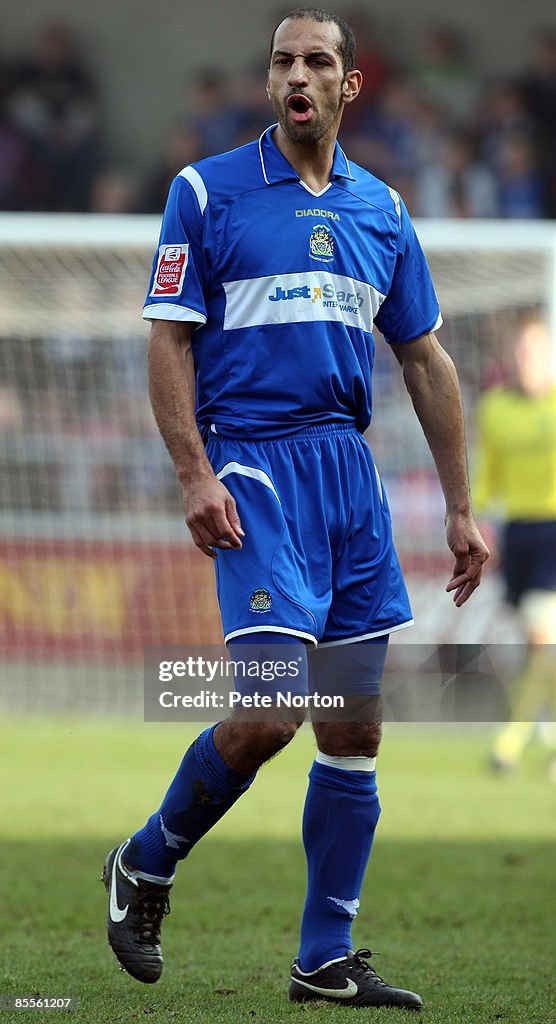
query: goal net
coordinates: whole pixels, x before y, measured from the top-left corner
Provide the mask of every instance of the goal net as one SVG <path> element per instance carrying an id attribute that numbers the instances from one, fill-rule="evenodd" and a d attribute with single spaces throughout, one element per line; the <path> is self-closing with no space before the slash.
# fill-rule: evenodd
<path id="1" fill-rule="evenodd" d="M 184 522 L 173 468 L 149 409 L 144 348 L 149 327 L 139 318 L 160 221 L 155 217 L 18 215 L 0 217 L 0 650 L 3 666 L 0 682 L 0 708 L 28 710 L 59 709 L 130 712 L 141 707 L 144 644 L 221 642 L 212 566 L 192 545 Z M 480 390 L 491 379 L 503 356 L 511 320 L 526 310 L 544 310 L 556 334 L 555 302 L 556 232 L 549 224 L 446 222 L 417 224 L 437 288 L 445 322 L 439 336 L 458 367 L 465 402 L 470 448 L 472 453 L 474 405 Z M 377 338 L 374 423 L 368 436 L 392 505 L 397 546 L 406 571 L 419 630 L 412 642 L 451 642 L 487 639 L 495 627 L 496 577 L 490 574 L 469 609 L 456 613 L 443 589 L 452 569 L 443 534 L 443 505 L 429 453 L 406 395 L 397 363 L 382 340 Z"/>

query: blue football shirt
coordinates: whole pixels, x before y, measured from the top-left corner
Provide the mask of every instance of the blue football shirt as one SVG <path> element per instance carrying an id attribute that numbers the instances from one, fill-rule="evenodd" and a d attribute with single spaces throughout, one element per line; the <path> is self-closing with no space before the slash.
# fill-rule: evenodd
<path id="1" fill-rule="evenodd" d="M 307 187 L 275 145 L 272 125 L 258 140 L 228 153 L 208 158 L 183 169 L 171 185 L 143 315 L 146 319 L 194 322 L 193 349 L 197 378 L 197 417 L 200 429 L 232 436 L 267 438 L 286 436 L 313 425 L 334 422 L 354 423 L 362 433 L 370 424 L 372 408 L 373 323 L 389 342 L 407 342 L 437 328 L 442 320 L 426 260 L 403 202 L 394 191 L 363 168 L 349 162 L 337 143 L 330 182 L 319 194 Z"/>

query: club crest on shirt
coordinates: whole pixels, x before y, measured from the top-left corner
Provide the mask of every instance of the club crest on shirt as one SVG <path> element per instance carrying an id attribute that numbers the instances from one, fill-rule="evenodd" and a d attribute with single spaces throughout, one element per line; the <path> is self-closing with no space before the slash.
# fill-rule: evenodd
<path id="1" fill-rule="evenodd" d="M 258 588 L 252 592 L 250 599 L 249 607 L 252 612 L 261 613 L 269 611 L 272 606 L 272 598 L 270 592 L 264 588 Z"/>
<path id="2" fill-rule="evenodd" d="M 318 261 L 329 262 L 334 258 L 334 236 L 326 224 L 320 223 L 313 226 L 309 241 L 310 257 Z"/>

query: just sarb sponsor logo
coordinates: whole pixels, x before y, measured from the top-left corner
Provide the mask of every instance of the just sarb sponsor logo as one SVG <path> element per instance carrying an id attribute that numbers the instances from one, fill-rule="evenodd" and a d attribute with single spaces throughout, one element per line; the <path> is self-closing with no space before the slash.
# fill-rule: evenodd
<path id="1" fill-rule="evenodd" d="M 360 292 L 337 288 L 330 282 L 325 282 L 320 285 L 301 284 L 293 287 L 286 288 L 279 284 L 276 287 L 274 293 L 268 295 L 268 300 L 274 302 L 289 301 L 299 299 L 309 300 L 313 303 L 321 303 L 326 308 L 338 307 L 343 311 L 357 315 L 364 303 L 364 297 Z"/>

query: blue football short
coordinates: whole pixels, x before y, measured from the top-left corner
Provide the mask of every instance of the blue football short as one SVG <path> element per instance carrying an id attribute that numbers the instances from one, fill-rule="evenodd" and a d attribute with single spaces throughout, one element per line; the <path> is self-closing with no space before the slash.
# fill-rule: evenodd
<path id="1" fill-rule="evenodd" d="M 259 631 L 285 633 L 315 644 L 341 644 L 387 634 L 412 623 L 412 612 L 392 538 L 391 520 L 386 496 L 365 439 L 350 423 L 311 427 L 292 437 L 261 441 L 237 440 L 210 434 L 206 451 L 216 474 L 235 498 L 245 536 L 242 549 L 217 550 L 216 564 L 217 589 L 225 640 Z"/>

